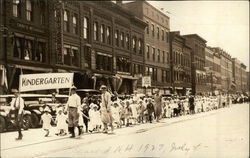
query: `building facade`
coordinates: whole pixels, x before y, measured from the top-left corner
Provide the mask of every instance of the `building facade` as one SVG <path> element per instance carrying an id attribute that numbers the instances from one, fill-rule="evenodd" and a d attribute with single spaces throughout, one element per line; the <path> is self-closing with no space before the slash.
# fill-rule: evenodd
<path id="1" fill-rule="evenodd" d="M 221 76 L 220 59 L 220 55 L 215 53 L 211 48 L 212 47 L 206 47 L 205 50 L 205 64 L 206 76 L 206 80 L 207 88 L 211 94 L 218 94 L 219 91 L 221 91 Z"/>
<path id="2" fill-rule="evenodd" d="M 245 66 L 242 62 L 241 64 L 241 92 L 244 93 L 245 93 L 249 91 L 249 87 L 247 87 L 248 75 L 246 69 L 246 64 Z"/>
<path id="3" fill-rule="evenodd" d="M 232 58 L 233 70 L 232 69 L 233 75 L 233 90 L 236 92 L 241 92 L 241 77 L 242 79 L 241 71 L 242 73 L 241 68 L 241 62 L 236 58 Z"/>
<path id="4" fill-rule="evenodd" d="M 170 32 L 170 53 L 171 73 L 171 84 L 173 88 L 173 93 L 176 93 L 180 95 L 186 95 L 191 89 L 191 54 L 192 48 L 187 45 L 186 40 L 186 39 L 181 36 L 179 31 L 177 32 Z"/>
<path id="5" fill-rule="evenodd" d="M 147 24 L 115 3 L 107 1 L 97 3 L 89 1 L 83 1 L 79 2 L 75 1 L 33 1 L 29 0 L 21 1 L 4 1 L 3 6 L 4 27 L 8 29 L 6 37 L 2 39 L 4 46 L 2 55 L 0 59 L 7 71 L 7 77 L 9 89 L 14 88 L 18 88 L 18 78 L 20 74 L 47 72 L 74 72 L 74 83 L 77 88 L 91 88 L 98 89 L 102 83 L 108 85 L 109 89 L 121 93 L 132 93 L 137 83 L 138 77 L 135 76 L 144 72 L 143 68 L 144 60 L 144 30 Z"/>
<path id="6" fill-rule="evenodd" d="M 192 48 L 191 59 L 191 76 L 192 90 L 192 94 L 197 94 L 201 93 L 208 92 L 208 90 L 206 90 L 206 72 L 204 66 L 205 68 L 205 51 L 206 43 L 207 41 L 203 39 L 203 38 L 196 34 L 190 34 L 186 35 L 183 35 L 183 36 L 186 40 L 188 45 Z"/>
<path id="7" fill-rule="evenodd" d="M 159 10 L 154 7 L 146 1 L 137 1 L 133 2 L 127 3 L 122 4 L 123 7 L 129 10 L 148 24 L 147 28 L 145 29 L 144 42 L 145 40 L 144 55 L 145 67 L 144 72 L 145 70 L 144 76 L 151 76 L 152 82 L 151 87 L 147 89 L 147 93 L 154 93 L 154 89 L 159 89 L 161 93 L 169 93 L 171 88 L 171 82 L 170 62 L 169 41 L 169 33 L 170 29 L 169 24 L 169 17 L 167 16 Z"/>

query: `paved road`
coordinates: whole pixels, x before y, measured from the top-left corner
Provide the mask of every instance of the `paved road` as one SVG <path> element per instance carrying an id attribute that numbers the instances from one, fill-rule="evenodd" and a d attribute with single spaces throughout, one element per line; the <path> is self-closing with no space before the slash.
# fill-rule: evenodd
<path id="1" fill-rule="evenodd" d="M 13 133 L 7 133 L 1 134 L 1 153 L 2 157 L 60 157 L 64 156 L 71 157 L 122 157 L 146 156 L 155 157 L 198 157 L 231 157 L 235 158 L 242 157 L 249 157 L 249 106 L 246 104 L 239 104 L 232 107 L 194 115 L 162 120 L 162 123 L 146 124 L 120 129 L 115 131 L 115 134 L 106 135 L 101 133 L 97 134 L 85 135 L 78 139 L 71 139 L 67 137 L 59 137 L 53 136 L 46 138 L 43 137 L 43 132 L 39 129 L 35 129 L 24 132 L 25 136 L 23 141 L 17 142 L 12 140 L 11 136 L 16 135 Z"/>

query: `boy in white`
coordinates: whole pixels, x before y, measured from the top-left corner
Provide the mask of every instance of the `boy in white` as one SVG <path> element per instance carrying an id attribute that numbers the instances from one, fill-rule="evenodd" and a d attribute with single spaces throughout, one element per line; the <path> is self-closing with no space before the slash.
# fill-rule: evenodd
<path id="1" fill-rule="evenodd" d="M 51 112 L 48 106 L 46 106 L 44 110 L 44 113 L 41 117 L 41 121 L 43 124 L 42 128 L 46 131 L 45 137 L 48 137 L 50 128 L 51 128 L 51 126 L 52 116 L 48 113 Z"/>
<path id="2" fill-rule="evenodd" d="M 62 136 L 66 135 L 67 125 L 66 120 L 67 122 L 67 114 L 66 116 L 63 112 L 63 109 L 64 108 L 60 107 L 59 106 L 58 111 L 56 118 L 57 127 L 58 133 L 55 134 L 58 135 Z"/>

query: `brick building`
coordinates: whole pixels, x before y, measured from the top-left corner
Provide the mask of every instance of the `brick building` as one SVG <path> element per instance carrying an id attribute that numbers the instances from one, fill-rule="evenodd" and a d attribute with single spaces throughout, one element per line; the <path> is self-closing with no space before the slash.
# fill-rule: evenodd
<path id="1" fill-rule="evenodd" d="M 249 87 L 247 87 L 248 75 L 246 69 L 246 64 L 245 66 L 242 62 L 241 64 L 241 92 L 244 93 L 245 93 L 249 91 Z"/>
<path id="2" fill-rule="evenodd" d="M 236 58 L 232 58 L 232 62 L 233 60 L 232 64 L 234 65 L 232 65 L 233 71 L 232 69 L 233 75 L 233 84 L 234 82 L 233 87 L 234 92 L 241 92 L 241 76 L 242 78 L 241 71 L 242 73 L 241 68 L 241 62 Z"/>
<path id="3" fill-rule="evenodd" d="M 203 38 L 196 34 L 190 34 L 186 35 L 183 35 L 183 36 L 186 40 L 188 45 L 192 48 L 191 59 L 191 74 L 192 92 L 194 94 L 207 92 L 206 87 L 206 72 L 204 68 L 205 64 L 205 51 L 206 43 L 207 41 L 203 39 Z"/>
<path id="4" fill-rule="evenodd" d="M 192 48 L 187 45 L 186 40 L 185 38 L 181 36 L 179 31 L 175 31 L 177 32 L 170 32 L 170 54 L 171 72 L 172 76 L 171 81 L 173 88 L 173 93 L 176 93 L 180 95 L 186 95 L 187 92 L 191 90 L 191 54 Z"/>
<path id="5" fill-rule="evenodd" d="M 45 72 L 74 72 L 74 83 L 79 88 L 93 88 L 98 89 L 101 84 L 106 84 L 111 90 L 115 90 L 121 93 L 132 93 L 137 83 L 138 78 L 136 74 L 143 74 L 144 34 L 144 30 L 147 24 L 118 5 L 109 1 L 102 2 L 80 1 L 82 2 L 72 1 L 33 1 L 29 0 L 21 1 L 18 0 L 12 1 L 7 0 L 2 4 L 5 9 L 1 15 L 4 20 L 4 26 L 8 29 L 6 38 L 2 39 L 1 45 L 5 44 L 4 50 L 0 59 L 7 71 L 7 75 L 9 88 L 18 88 L 18 76 L 21 74 Z"/>
<path id="6" fill-rule="evenodd" d="M 206 47 L 205 50 L 205 62 L 206 76 L 207 90 L 209 90 L 209 92 L 213 94 L 219 92 L 217 91 L 221 91 L 221 76 L 220 59 L 220 55 L 216 54 L 211 48 L 212 47 Z"/>
<path id="7" fill-rule="evenodd" d="M 147 93 L 153 93 L 156 88 L 160 89 L 160 93 L 169 93 L 171 85 L 170 83 L 171 79 L 170 74 L 170 64 L 169 41 L 169 33 L 170 29 L 169 24 L 169 17 L 153 6 L 145 1 L 137 1 L 133 2 L 121 4 L 120 5 L 133 13 L 138 17 L 148 24 L 148 26 L 145 31 L 144 42 L 145 40 L 145 53 L 144 57 L 145 65 L 145 76 L 151 76 L 152 80 L 152 84 L 151 88 L 148 88 Z M 141 89 L 142 93 L 144 91 Z"/>

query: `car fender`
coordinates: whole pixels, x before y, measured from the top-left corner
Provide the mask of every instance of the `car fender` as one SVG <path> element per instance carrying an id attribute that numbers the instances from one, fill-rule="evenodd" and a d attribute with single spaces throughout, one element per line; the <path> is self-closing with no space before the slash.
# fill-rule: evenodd
<path id="1" fill-rule="evenodd" d="M 31 112 L 26 110 L 24 110 L 23 113 L 25 115 L 31 115 Z"/>
<path id="2" fill-rule="evenodd" d="M 35 113 L 37 113 L 35 114 L 41 115 L 41 112 L 39 110 L 35 109 L 31 111 Z"/>

